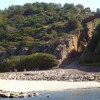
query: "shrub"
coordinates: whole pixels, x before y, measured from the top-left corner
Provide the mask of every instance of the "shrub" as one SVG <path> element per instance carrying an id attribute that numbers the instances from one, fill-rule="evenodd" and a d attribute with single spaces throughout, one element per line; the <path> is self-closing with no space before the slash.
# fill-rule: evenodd
<path id="1" fill-rule="evenodd" d="M 3 61 L 2 64 L 2 69 L 5 71 L 9 71 L 16 68 L 16 67 L 20 65 L 20 56 L 14 56 L 9 58 L 8 58 Z"/>
<path id="2" fill-rule="evenodd" d="M 49 69 L 56 66 L 57 64 L 57 60 L 55 56 L 50 54 L 44 53 L 36 53 L 32 55 L 33 61 L 34 62 L 34 66 L 35 66 L 40 69 Z"/>
<path id="3" fill-rule="evenodd" d="M 51 68 L 56 66 L 57 64 L 57 60 L 55 56 L 50 54 L 44 53 L 35 53 L 35 54 L 20 56 L 15 56 L 5 59 L 2 63 L 2 67 L 4 71 L 9 71 L 13 69 L 17 69 L 18 71 L 22 71 L 24 69 L 32 70 L 37 68 L 41 70 L 46 69 L 51 69 Z"/>
<path id="4" fill-rule="evenodd" d="M 68 22 L 68 26 L 66 27 L 70 30 L 69 31 L 75 30 L 74 29 L 78 28 L 78 21 L 75 19 L 70 20 Z"/>

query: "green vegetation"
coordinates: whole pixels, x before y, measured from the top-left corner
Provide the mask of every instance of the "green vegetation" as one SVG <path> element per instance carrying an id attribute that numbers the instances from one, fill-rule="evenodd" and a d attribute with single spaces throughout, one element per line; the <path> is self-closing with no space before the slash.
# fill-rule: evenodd
<path id="1" fill-rule="evenodd" d="M 50 54 L 42 53 L 37 53 L 29 55 L 25 56 L 27 55 L 19 56 L 14 56 L 6 59 L 2 62 L 1 67 L 2 65 L 2 70 L 0 71 L 8 71 L 16 69 L 19 71 L 23 71 L 25 69 L 29 70 L 33 70 L 37 68 L 41 70 L 46 69 L 50 69 L 56 66 L 57 66 L 58 61 L 57 61 L 56 57 Z"/>
<path id="2" fill-rule="evenodd" d="M 67 4 L 67 3 L 63 6 L 59 5 L 61 4 L 57 4 L 49 3 L 51 4 L 43 3 L 39 3 L 37 2 L 32 4 L 28 3 L 23 6 L 11 6 L 6 10 L 0 10 L 0 45 L 6 48 L 10 46 L 16 46 L 20 45 L 25 46 L 31 46 L 33 42 L 37 40 L 37 39 L 40 41 L 44 40 L 45 41 L 51 40 L 55 38 L 60 37 L 64 35 L 66 35 L 62 33 L 66 33 L 78 28 L 79 30 L 80 23 L 82 20 L 84 18 L 88 16 L 92 15 L 92 14 L 91 10 L 88 10 L 81 5 Z"/>
<path id="3" fill-rule="evenodd" d="M 100 66 L 100 24 L 98 24 L 94 31 L 91 39 L 88 45 L 86 50 L 83 54 L 80 59 L 80 63 L 82 63 L 88 65 L 94 65 L 98 66 L 96 65 Z"/>
<path id="4" fill-rule="evenodd" d="M 59 42 L 59 39 L 63 39 L 69 36 L 68 35 L 68 34 L 72 34 L 77 35 L 80 29 L 82 29 L 81 21 L 85 18 L 94 14 L 88 6 L 88 8 L 84 8 L 84 6 L 80 4 L 77 5 L 65 3 L 63 7 L 59 4 L 49 3 L 39 3 L 37 2 L 32 4 L 28 3 L 22 6 L 16 5 L 18 6 L 11 6 L 7 9 L 4 10 L 0 10 L 0 65 L 0 70 L 8 71 L 11 69 L 17 68 L 19 70 L 23 70 L 24 68 L 29 69 L 39 68 L 40 69 L 49 69 L 57 65 L 57 62 L 55 57 L 48 54 L 40 54 L 43 53 L 47 53 L 54 54 L 54 51 L 53 51 Z M 96 52 L 98 52 L 100 48 L 96 47 Z M 36 53 L 37 54 L 32 54 L 32 53 Z M 100 46 L 100 44 L 97 45 Z M 54 42 L 56 41 L 57 43 Z"/>

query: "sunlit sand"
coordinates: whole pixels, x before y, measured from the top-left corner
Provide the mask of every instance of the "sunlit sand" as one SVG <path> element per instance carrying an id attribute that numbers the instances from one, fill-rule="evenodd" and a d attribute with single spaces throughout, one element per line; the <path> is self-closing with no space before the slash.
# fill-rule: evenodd
<path id="1" fill-rule="evenodd" d="M 58 81 L 27 81 L 13 80 L 0 80 L 0 90 L 9 91 L 17 92 L 21 92 L 36 91 L 62 91 L 68 89 L 72 89 L 87 88 L 98 88 L 100 87 L 100 83 L 98 82 L 72 82 Z"/>

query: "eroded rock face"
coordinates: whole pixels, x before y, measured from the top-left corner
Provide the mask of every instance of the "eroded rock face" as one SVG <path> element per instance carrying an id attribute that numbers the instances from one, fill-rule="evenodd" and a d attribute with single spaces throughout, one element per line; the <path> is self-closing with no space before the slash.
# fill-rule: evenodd
<path id="1" fill-rule="evenodd" d="M 59 61 L 59 59 L 60 59 L 64 60 L 62 59 L 66 58 L 67 53 L 67 49 L 65 44 L 61 44 L 57 46 L 55 51 L 55 55 Z"/>
<path id="2" fill-rule="evenodd" d="M 78 37 L 75 35 L 74 35 L 66 34 L 68 35 L 64 38 L 60 38 L 56 41 L 54 42 L 50 41 L 46 42 L 47 41 L 43 41 L 39 44 L 40 43 L 32 43 L 34 44 L 30 47 L 24 47 L 20 49 L 16 47 L 13 47 L 11 48 L 6 52 L 5 53 L 0 59 L 3 60 L 5 58 L 15 55 L 21 55 L 30 54 L 38 52 L 47 53 L 54 54 L 59 61 L 59 63 L 62 63 L 63 60 L 67 58 L 69 54 L 73 51 L 79 52 L 83 52 L 85 49 L 88 43 L 89 39 L 91 36 L 91 34 L 95 26 L 94 26 L 92 22 L 89 27 L 88 25 L 88 27 L 84 25 L 84 26 L 83 30 L 80 30 L 79 33 Z"/>
<path id="3" fill-rule="evenodd" d="M 67 59 L 69 55 L 72 51 L 77 51 L 77 36 L 73 35 L 69 35 L 69 37 L 64 40 L 62 40 L 64 41 L 60 43 L 55 49 L 54 54 L 57 58 L 59 62 L 59 66 L 65 59 Z"/>
<path id="4" fill-rule="evenodd" d="M 92 33 L 95 27 L 94 23 L 90 22 L 88 26 L 86 25 L 88 24 L 83 24 L 83 29 L 79 31 L 78 39 L 77 48 L 78 53 L 79 52 L 83 52 L 87 46 L 87 45 L 89 41 L 92 36 Z"/>
<path id="5" fill-rule="evenodd" d="M 78 40 L 77 36 L 73 35 L 71 35 L 71 36 L 68 42 L 69 42 L 69 46 L 67 48 L 68 53 L 74 50 L 77 51 L 77 44 Z"/>
<path id="6" fill-rule="evenodd" d="M 38 52 L 47 53 L 54 54 L 59 61 L 61 62 L 65 59 L 66 59 L 68 54 L 73 50 L 77 50 L 77 36 L 68 34 L 67 35 L 65 38 L 60 38 L 57 40 L 52 42 L 52 41 L 47 42 L 43 41 L 39 44 L 38 43 L 34 43 L 31 47 L 12 47 L 7 50 L 6 51 L 0 58 L 1 61 L 6 58 L 11 57 L 9 56 L 20 55 L 30 54 Z"/>
<path id="7" fill-rule="evenodd" d="M 92 33 L 95 28 L 96 27 L 94 23 L 92 22 L 91 21 L 95 19 L 100 18 L 100 13 L 94 15 L 87 17 L 89 18 L 82 19 L 84 20 L 80 23 L 83 25 L 83 30 L 80 30 L 78 38 L 78 45 L 77 43 L 78 47 L 78 52 L 83 52 L 87 46 L 88 43 L 92 36 Z M 86 24 L 89 23 L 88 25 Z"/>

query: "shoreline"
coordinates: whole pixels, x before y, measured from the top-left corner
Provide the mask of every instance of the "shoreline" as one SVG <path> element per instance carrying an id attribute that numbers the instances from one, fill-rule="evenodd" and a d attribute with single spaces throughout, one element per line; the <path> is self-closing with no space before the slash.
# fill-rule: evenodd
<path id="1" fill-rule="evenodd" d="M 92 73 L 79 73 L 81 74 L 75 73 L 69 73 L 65 71 L 67 70 L 50 70 L 46 71 L 24 72 L 16 72 L 0 73 L 0 97 L 7 98 L 25 98 L 38 96 L 38 97 L 42 96 L 41 92 L 49 92 L 50 94 L 60 91 L 64 93 L 64 91 L 84 89 L 100 88 L 100 74 Z M 59 94 L 60 96 L 59 92 L 57 95 Z M 48 95 L 47 97 L 49 97 Z"/>
<path id="2" fill-rule="evenodd" d="M 84 89 L 100 88 L 100 73 L 68 73 L 68 71 L 59 69 L 55 70 L 42 71 L 24 72 L 16 72 L 0 73 L 0 97 L 7 98 L 25 98 L 37 96 L 42 95 L 41 92 L 47 92 L 51 93 L 60 91 L 63 92 L 69 90 L 73 90 Z"/>
<path id="3" fill-rule="evenodd" d="M 58 81 L 29 81 L 13 80 L 1 80 L 0 78 L 0 90 L 6 91 L 19 92 L 25 92 L 36 91 L 36 92 L 40 91 L 38 92 L 43 91 L 61 91 L 69 89 L 84 89 L 88 88 L 86 89 L 91 88 L 100 88 L 100 83 L 95 81 L 89 82 L 91 81 L 87 82 L 74 82 Z"/>
<path id="4" fill-rule="evenodd" d="M 65 70 L 57 69 L 56 70 L 40 71 L 33 71 L 29 72 L 31 71 L 21 72 L 12 72 L 4 73 L 0 73 L 0 79 L 7 80 L 22 80 L 27 81 L 25 80 L 32 81 L 43 81 L 41 80 L 46 81 L 60 81 L 75 82 L 82 82 L 91 81 L 95 81 L 100 82 L 100 73 L 88 73 L 84 72 L 80 73 L 75 73 L 71 72 L 70 74 L 69 70 Z"/>

